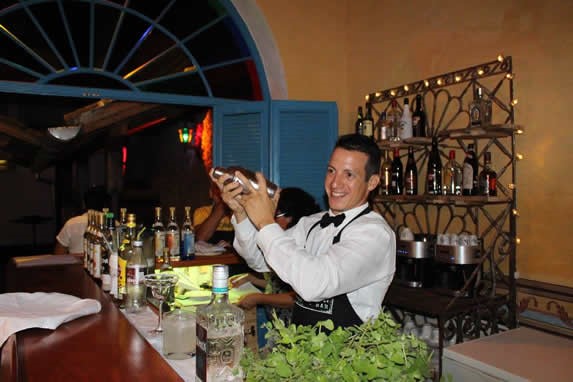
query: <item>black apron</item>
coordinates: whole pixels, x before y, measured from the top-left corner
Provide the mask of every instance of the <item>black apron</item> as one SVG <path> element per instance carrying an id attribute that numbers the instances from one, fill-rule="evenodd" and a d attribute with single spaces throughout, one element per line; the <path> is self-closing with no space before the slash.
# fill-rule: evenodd
<path id="1" fill-rule="evenodd" d="M 347 294 L 343 294 L 317 302 L 305 302 L 300 296 L 296 295 L 293 311 L 292 322 L 297 325 L 313 325 L 320 321 L 328 320 L 329 319 L 333 321 L 335 327 L 347 327 L 355 325 L 359 325 L 363 323 L 362 319 L 358 316 L 349 301 Z M 361 216 L 365 215 L 372 211 L 371 207 L 367 207 L 340 230 L 334 238 L 332 244 L 334 245 L 339 242 L 343 230 L 355 220 Z M 307 235 L 307 241 L 311 232 L 321 221 L 317 221 L 310 229 Z"/>

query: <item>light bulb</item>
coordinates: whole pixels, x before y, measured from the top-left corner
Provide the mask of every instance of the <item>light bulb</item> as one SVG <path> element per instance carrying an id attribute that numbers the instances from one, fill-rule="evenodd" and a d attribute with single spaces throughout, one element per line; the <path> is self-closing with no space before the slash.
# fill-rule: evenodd
<path id="1" fill-rule="evenodd" d="M 484 71 L 481 67 L 480 69 L 478 69 L 477 73 L 479 74 L 477 75 L 481 75 L 480 76 L 484 74 Z"/>
<path id="2" fill-rule="evenodd" d="M 519 213 L 517 209 L 512 209 L 512 214 L 515 216 L 519 216 Z"/>
<path id="3" fill-rule="evenodd" d="M 443 85 L 441 84 L 443 83 L 441 78 L 440 77 L 437 81 L 438 86 L 439 85 Z"/>
<path id="4" fill-rule="evenodd" d="M 516 237 L 515 241 L 517 245 L 518 244 L 519 245 L 521 241 L 520 238 Z"/>
<path id="5" fill-rule="evenodd" d="M 516 189 L 516 185 L 512 183 L 510 183 L 509 182 L 508 187 L 510 190 L 514 190 Z"/>
<path id="6" fill-rule="evenodd" d="M 508 79 L 512 79 L 514 78 L 514 74 L 512 73 L 508 73 L 504 76 Z"/>
<path id="7" fill-rule="evenodd" d="M 518 99 L 514 99 L 511 101 L 511 105 L 514 106 L 518 104 Z"/>
<path id="8" fill-rule="evenodd" d="M 409 90 L 409 86 L 408 85 L 404 85 L 403 87 L 405 91 L 408 91 Z"/>
<path id="9" fill-rule="evenodd" d="M 497 59 L 499 62 L 503 62 L 504 60 L 504 56 L 501 54 L 500 53 L 497 57 Z"/>
<path id="10" fill-rule="evenodd" d="M 460 82 L 462 78 L 461 77 L 460 75 L 456 75 L 455 77 L 455 81 L 458 82 Z"/>
<path id="11" fill-rule="evenodd" d="M 424 80 L 424 85 L 427 87 L 429 87 L 430 84 L 428 80 Z"/>
<path id="12" fill-rule="evenodd" d="M 368 93 L 365 97 L 366 102 L 368 102 L 370 97 L 370 96 Z"/>
<path id="13" fill-rule="evenodd" d="M 524 155 L 520 153 L 518 153 L 517 152 L 516 157 L 518 160 L 522 160 L 524 157 Z"/>
<path id="14" fill-rule="evenodd" d="M 381 96 L 381 92 L 376 92 L 375 94 L 375 98 L 376 96 L 377 98 Z"/>
<path id="15" fill-rule="evenodd" d="M 519 134 L 523 134 L 524 132 L 524 130 L 520 128 L 516 130 L 516 133 Z"/>
<path id="16" fill-rule="evenodd" d="M 391 96 L 395 96 L 396 94 L 395 90 L 391 90 L 390 92 Z"/>

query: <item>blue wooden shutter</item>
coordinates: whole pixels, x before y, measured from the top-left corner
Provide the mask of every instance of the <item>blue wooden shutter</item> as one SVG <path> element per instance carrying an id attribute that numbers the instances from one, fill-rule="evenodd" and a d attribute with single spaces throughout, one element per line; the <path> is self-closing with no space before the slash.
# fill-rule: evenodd
<path id="1" fill-rule="evenodd" d="M 324 198 L 324 177 L 331 152 L 338 136 L 338 116 L 336 103 L 332 102 L 302 101 L 271 101 L 271 179 L 282 187 L 299 187 L 312 194 L 322 207 L 327 207 Z"/>
<path id="2" fill-rule="evenodd" d="M 213 152 L 213 160 L 214 166 L 240 166 L 269 175 L 269 131 L 268 102 L 229 102 L 214 107 Z"/>

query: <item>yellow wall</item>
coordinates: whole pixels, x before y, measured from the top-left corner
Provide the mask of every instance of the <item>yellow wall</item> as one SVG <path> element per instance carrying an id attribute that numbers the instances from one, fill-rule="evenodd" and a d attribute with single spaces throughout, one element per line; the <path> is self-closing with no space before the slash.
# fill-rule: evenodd
<path id="1" fill-rule="evenodd" d="M 500 53 L 513 56 L 516 96 L 519 100 L 515 114 L 515 122 L 525 126 L 526 134 L 518 138 L 518 151 L 525 154 L 525 159 L 518 164 L 518 235 L 521 239 L 517 259 L 519 277 L 573 287 L 573 225 L 569 216 L 573 211 L 573 183 L 570 179 L 573 161 L 573 129 L 570 111 L 573 107 L 573 0 L 535 0 L 482 0 L 476 3 L 456 0 L 286 0 L 256 0 L 274 35 L 283 62 L 290 99 L 336 101 L 339 109 L 340 133 L 352 132 L 356 106 L 364 102 L 364 94 L 492 60 Z"/>

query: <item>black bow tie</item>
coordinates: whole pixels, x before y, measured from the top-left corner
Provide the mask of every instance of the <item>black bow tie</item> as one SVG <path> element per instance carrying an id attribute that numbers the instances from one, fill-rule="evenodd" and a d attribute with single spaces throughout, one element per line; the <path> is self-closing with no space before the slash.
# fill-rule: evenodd
<path id="1" fill-rule="evenodd" d="M 321 229 L 326 227 L 332 223 L 336 227 L 337 227 L 343 222 L 345 218 L 345 214 L 343 213 L 338 215 L 332 216 L 331 216 L 327 213 L 325 213 L 322 217 L 320 221 L 320 225 Z"/>

